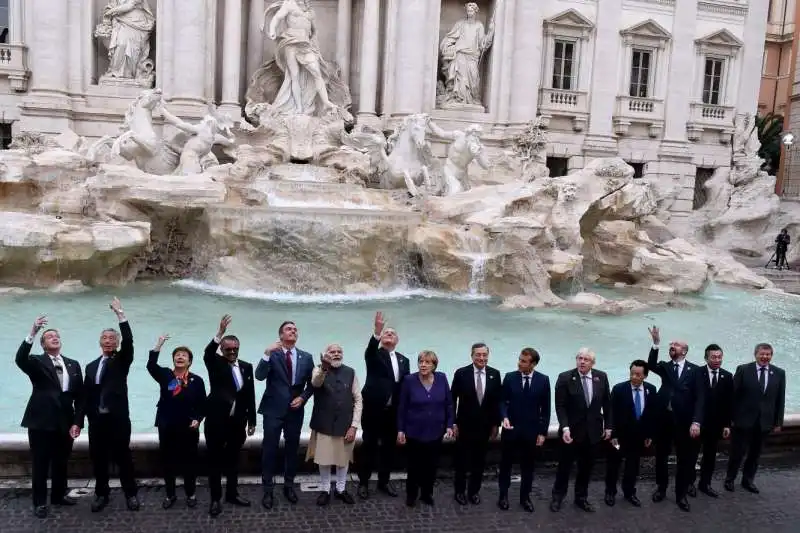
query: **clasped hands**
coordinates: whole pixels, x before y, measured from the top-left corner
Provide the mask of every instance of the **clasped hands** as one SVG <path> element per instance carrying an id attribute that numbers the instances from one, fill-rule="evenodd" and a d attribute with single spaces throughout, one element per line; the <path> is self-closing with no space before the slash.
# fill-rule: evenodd
<path id="1" fill-rule="evenodd" d="M 405 432 L 398 432 L 397 439 L 397 444 L 401 445 L 405 445 L 407 441 L 406 437 Z M 454 438 L 454 428 L 447 428 L 444 435 L 444 440 L 450 440 Z"/>

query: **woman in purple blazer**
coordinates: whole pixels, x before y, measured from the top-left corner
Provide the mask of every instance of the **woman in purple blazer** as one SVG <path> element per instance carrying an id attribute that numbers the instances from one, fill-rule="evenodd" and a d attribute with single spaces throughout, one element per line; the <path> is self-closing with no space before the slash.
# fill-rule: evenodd
<path id="1" fill-rule="evenodd" d="M 407 447 L 407 463 L 406 504 L 411 507 L 415 505 L 418 495 L 425 504 L 433 505 L 433 490 L 443 437 L 452 439 L 454 419 L 452 398 L 446 374 L 435 371 L 438 365 L 438 358 L 434 352 L 425 350 L 418 355 L 418 372 L 406 376 L 402 382 L 398 407 L 398 443 Z"/>

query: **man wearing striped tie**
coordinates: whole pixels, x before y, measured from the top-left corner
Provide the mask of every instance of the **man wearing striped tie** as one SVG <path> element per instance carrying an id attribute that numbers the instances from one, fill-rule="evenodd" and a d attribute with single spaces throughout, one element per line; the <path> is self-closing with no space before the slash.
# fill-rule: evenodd
<path id="1" fill-rule="evenodd" d="M 605 503 L 609 506 L 614 506 L 617 492 L 617 482 L 619 475 L 619 468 L 624 458 L 625 462 L 622 484 L 624 498 L 633 506 L 640 507 L 641 503 L 636 494 L 636 483 L 642 453 L 651 446 L 655 434 L 657 417 L 659 411 L 657 391 L 654 385 L 645 382 L 649 372 L 646 361 L 636 360 L 631 363 L 629 380 L 616 384 L 612 390 L 611 427 L 612 446 L 608 455 L 606 476 Z"/>

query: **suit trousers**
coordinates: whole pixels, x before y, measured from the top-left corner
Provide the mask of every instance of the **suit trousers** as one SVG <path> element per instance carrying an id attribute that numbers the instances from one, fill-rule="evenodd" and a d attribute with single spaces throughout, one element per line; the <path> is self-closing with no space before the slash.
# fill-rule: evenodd
<path id="1" fill-rule="evenodd" d="M 718 444 L 722 434 L 722 428 L 704 426 L 701 430 L 700 443 L 700 447 L 702 455 L 699 479 L 699 486 L 706 487 L 710 485 L 715 469 Z M 696 468 L 691 472 L 690 485 L 694 484 L 697 478 Z"/>
<path id="2" fill-rule="evenodd" d="M 98 415 L 89 421 L 89 450 L 96 481 L 95 494 L 100 497 L 108 497 L 110 492 L 109 485 L 109 463 L 112 462 L 117 466 L 121 485 L 126 498 L 136 496 L 138 490 L 135 478 L 130 446 L 131 424 L 129 417 L 121 417 L 111 413 Z"/>
<path id="3" fill-rule="evenodd" d="M 742 480 L 743 483 L 753 483 L 758 467 L 763 441 L 770 432 L 762 430 L 759 425 L 751 429 L 731 428 L 731 436 L 730 453 L 727 471 L 726 480 L 731 482 L 735 480 L 743 461 Z"/>
<path id="4" fill-rule="evenodd" d="M 67 494 L 67 468 L 68 460 L 72 450 L 73 440 L 66 431 L 55 431 L 28 429 L 28 435 L 32 461 L 32 473 L 33 507 L 47 505 L 47 482 L 48 474 L 52 469 L 51 501 L 59 501 Z"/>
<path id="5" fill-rule="evenodd" d="M 690 434 L 690 424 L 676 422 L 670 412 L 660 419 L 656 441 L 656 483 L 659 490 L 666 491 L 669 484 L 668 459 L 674 445 L 677 463 L 675 477 L 675 491 L 676 499 L 680 499 L 686 496 L 689 486 L 694 478 L 694 472 L 700 446 L 700 439 L 693 439 Z"/>
<path id="6" fill-rule="evenodd" d="M 465 431 L 460 431 L 454 446 L 454 489 L 457 494 L 466 492 L 470 495 L 474 495 L 480 492 L 489 442 L 490 430 L 469 429 Z"/>
<path id="7" fill-rule="evenodd" d="M 240 451 L 246 439 L 246 419 L 242 416 L 235 416 L 206 418 L 204 429 L 208 459 L 208 476 L 211 501 L 221 501 L 222 491 L 221 479 L 223 474 L 227 477 L 226 496 L 232 498 L 238 495 L 238 464 Z"/>
<path id="8" fill-rule="evenodd" d="M 378 484 L 382 485 L 388 483 L 394 462 L 397 438 L 397 409 L 393 406 L 383 406 L 365 405 L 362 418 L 362 444 L 360 448 L 358 476 L 360 485 L 367 485 L 375 468 L 376 460 L 378 473 Z"/>
<path id="9" fill-rule="evenodd" d="M 406 494 L 408 500 L 416 500 L 420 493 L 423 498 L 432 498 L 435 480 L 442 447 L 441 439 L 430 441 L 421 441 L 407 437 L 406 447 L 407 455 L 407 471 Z"/>
<path id="10" fill-rule="evenodd" d="M 625 497 L 630 497 L 636 495 L 636 484 L 640 467 L 640 461 L 644 446 L 644 438 L 635 440 L 619 440 L 620 449 L 618 451 L 611 445 L 607 457 L 605 485 L 606 485 L 605 492 L 613 495 L 617 495 L 617 484 L 619 477 L 619 471 L 624 459 L 624 465 L 622 481 L 622 492 Z"/>
<path id="11" fill-rule="evenodd" d="M 538 449 L 536 445 L 536 435 L 530 438 L 519 435 L 515 435 L 511 432 L 504 431 L 501 437 L 501 455 L 498 479 L 500 498 L 507 498 L 511 480 L 511 473 L 513 464 L 518 461 L 520 466 L 521 481 L 519 498 L 521 502 L 527 501 L 531 492 L 533 482 L 535 457 Z"/>
<path id="12" fill-rule="evenodd" d="M 159 443 L 159 448 L 164 476 L 166 493 L 168 497 L 174 497 L 176 493 L 176 477 L 182 474 L 184 481 L 184 490 L 187 497 L 195 494 L 196 489 L 199 430 L 191 428 L 187 426 L 168 426 L 158 427 Z"/>
<path id="13" fill-rule="evenodd" d="M 588 487 L 594 463 L 594 454 L 596 446 L 586 439 L 580 441 L 574 440 L 571 444 L 560 443 L 560 453 L 555 481 L 552 492 L 553 498 L 562 499 L 566 496 L 573 462 L 577 462 L 577 470 L 574 493 L 576 501 L 586 499 L 588 495 Z"/>
<path id="14" fill-rule="evenodd" d="M 299 443 L 304 419 L 304 411 L 302 407 L 295 410 L 291 409 L 281 418 L 265 415 L 263 419 L 264 435 L 262 443 L 262 481 L 265 494 L 273 490 L 274 479 L 281 435 L 283 432 L 284 442 L 284 486 L 292 485 L 297 472 Z"/>

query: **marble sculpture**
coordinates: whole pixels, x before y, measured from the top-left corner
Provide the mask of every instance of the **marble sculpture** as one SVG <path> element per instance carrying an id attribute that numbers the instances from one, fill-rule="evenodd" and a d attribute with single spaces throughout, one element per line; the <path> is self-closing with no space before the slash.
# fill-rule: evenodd
<path id="1" fill-rule="evenodd" d="M 109 67 L 99 81 L 102 84 L 117 84 L 147 87 L 152 87 L 154 82 L 154 63 L 150 57 L 150 39 L 156 20 L 147 0 L 111 0 L 104 9 L 102 19 L 93 33 L 108 51 Z"/>

